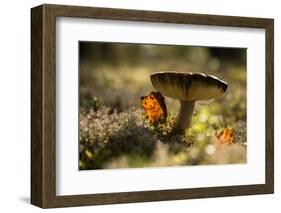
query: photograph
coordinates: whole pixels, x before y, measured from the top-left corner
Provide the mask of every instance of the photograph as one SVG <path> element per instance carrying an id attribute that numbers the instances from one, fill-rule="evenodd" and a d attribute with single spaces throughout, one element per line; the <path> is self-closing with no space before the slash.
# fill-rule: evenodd
<path id="1" fill-rule="evenodd" d="M 238 13 L 219 15 L 215 8 L 205 13 L 194 13 L 163 10 L 117 8 L 68 5 L 44 4 L 31 8 L 30 31 L 31 38 L 30 71 L 31 140 L 30 153 L 30 203 L 41 208 L 51 208 L 193 199 L 268 194 L 274 194 L 274 18 L 265 18 L 258 15 L 248 16 Z"/>
<path id="2" fill-rule="evenodd" d="M 79 170 L 138 168 L 184 166 L 191 166 L 237 164 L 247 163 L 247 87 L 247 48 L 191 46 L 184 45 L 149 44 L 79 41 L 79 164 Z"/>

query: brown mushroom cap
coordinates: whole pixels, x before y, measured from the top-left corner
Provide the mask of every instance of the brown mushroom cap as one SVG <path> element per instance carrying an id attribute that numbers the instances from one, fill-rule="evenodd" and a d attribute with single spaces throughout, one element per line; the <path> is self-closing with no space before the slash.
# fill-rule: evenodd
<path id="1" fill-rule="evenodd" d="M 221 96 L 226 92 L 228 85 L 227 83 L 213 76 L 201 73 L 179 72 L 158 72 L 151 74 L 151 81 L 155 89 L 156 89 L 165 96 L 175 99 L 191 101 L 196 100 L 205 100 L 217 98 Z"/>

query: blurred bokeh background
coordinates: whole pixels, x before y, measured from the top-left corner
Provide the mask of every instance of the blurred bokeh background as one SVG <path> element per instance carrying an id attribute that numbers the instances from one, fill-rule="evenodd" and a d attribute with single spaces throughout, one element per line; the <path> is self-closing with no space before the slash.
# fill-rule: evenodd
<path id="1" fill-rule="evenodd" d="M 232 163 L 246 163 L 246 49 L 241 48 L 201 47 L 173 45 L 159 45 L 137 44 L 90 42 L 79 42 L 80 102 L 80 169 L 89 169 L 110 168 L 185 165 Z M 159 71 L 201 72 L 207 74 L 214 75 L 226 81 L 229 85 L 226 95 L 221 98 L 210 103 L 206 102 L 197 103 L 195 109 L 191 128 L 182 139 L 174 137 L 163 138 L 159 132 L 159 126 L 151 126 L 145 121 L 145 117 L 140 105 L 140 97 L 146 95 L 155 90 L 150 81 L 150 73 Z M 229 146 L 218 148 L 213 143 L 213 139 L 226 128 L 234 129 L 234 142 Z M 165 97 L 171 123 L 179 110 L 179 102 Z"/>

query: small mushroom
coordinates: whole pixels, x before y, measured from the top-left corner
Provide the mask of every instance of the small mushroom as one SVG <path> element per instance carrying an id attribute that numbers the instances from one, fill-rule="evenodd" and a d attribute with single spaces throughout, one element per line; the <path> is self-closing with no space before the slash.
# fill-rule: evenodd
<path id="1" fill-rule="evenodd" d="M 150 75 L 153 87 L 165 96 L 175 99 L 178 99 L 180 102 L 180 110 L 177 117 L 175 127 L 179 131 L 183 132 L 190 127 L 191 120 L 194 108 L 195 101 L 201 100 L 208 100 L 217 98 L 221 96 L 226 92 L 228 85 L 226 82 L 221 80 L 214 76 L 208 75 L 202 73 L 180 72 L 157 72 Z"/>

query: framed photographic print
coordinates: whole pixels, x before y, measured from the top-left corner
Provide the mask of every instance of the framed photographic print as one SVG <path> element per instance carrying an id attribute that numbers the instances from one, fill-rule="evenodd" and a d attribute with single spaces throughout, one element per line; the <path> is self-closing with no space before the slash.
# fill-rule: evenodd
<path id="1" fill-rule="evenodd" d="M 32 105 L 31 178 L 31 203 L 42 208 L 184 199 L 274 193 L 274 19 L 225 16 L 100 8 L 57 5 L 42 5 L 31 9 L 31 87 Z"/>

